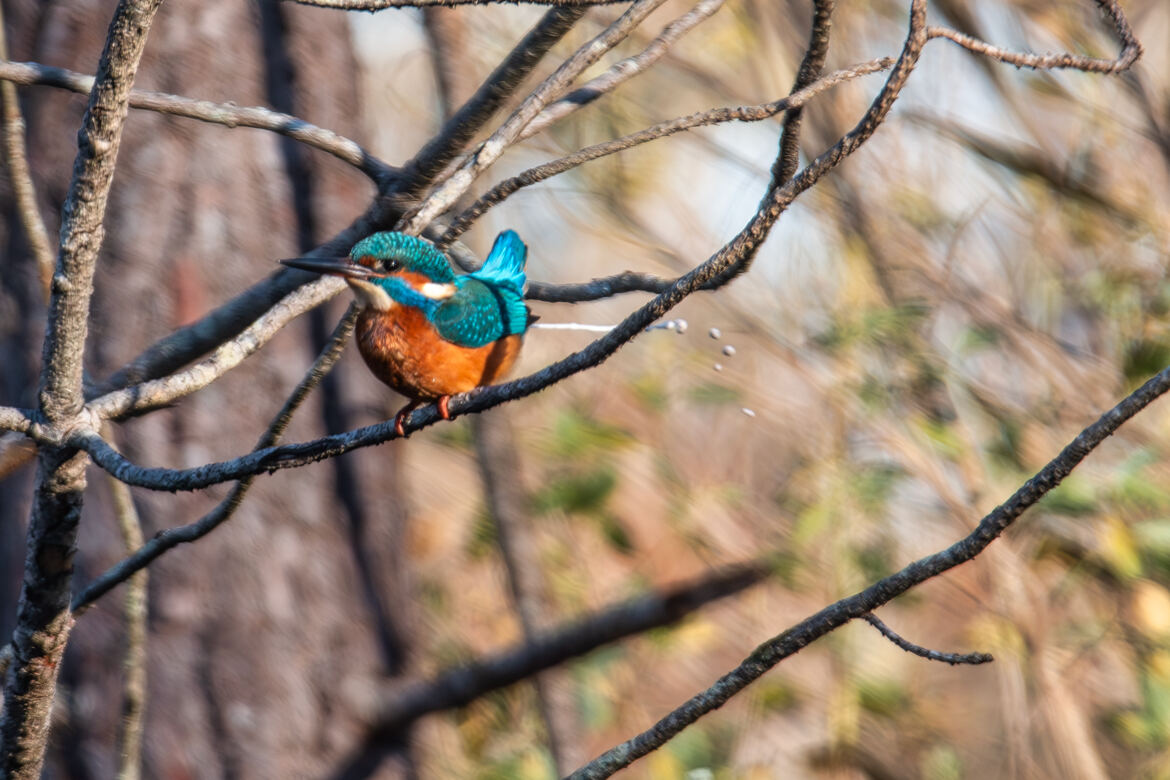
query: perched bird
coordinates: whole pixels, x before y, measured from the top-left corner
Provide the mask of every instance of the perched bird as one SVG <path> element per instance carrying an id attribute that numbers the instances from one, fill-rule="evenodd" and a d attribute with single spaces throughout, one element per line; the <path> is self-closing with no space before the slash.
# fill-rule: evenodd
<path id="1" fill-rule="evenodd" d="M 449 419 L 449 396 L 495 382 L 509 370 L 519 354 L 523 336 L 533 318 L 524 302 L 526 247 L 514 230 L 500 233 L 480 270 L 457 277 L 447 257 L 426 240 L 396 232 L 376 233 L 355 244 L 347 258 L 298 258 L 279 261 L 284 265 L 309 271 L 340 276 L 349 284 L 361 309 L 355 332 L 360 354 L 377 378 L 410 400 L 395 416 L 395 431 L 401 436 L 406 415 L 422 403 L 437 400 L 441 417 Z"/>

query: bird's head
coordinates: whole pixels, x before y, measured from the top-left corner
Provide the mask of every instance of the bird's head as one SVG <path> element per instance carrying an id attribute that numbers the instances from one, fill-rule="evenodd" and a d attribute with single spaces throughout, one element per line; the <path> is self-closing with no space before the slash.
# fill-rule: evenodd
<path id="1" fill-rule="evenodd" d="M 281 260 L 284 265 L 302 270 L 339 276 L 345 279 L 362 305 L 379 310 L 388 310 L 412 292 L 433 300 L 441 300 L 455 294 L 455 274 L 446 256 L 425 240 L 397 232 L 380 232 L 363 239 L 353 246 L 347 258 L 310 257 Z"/>

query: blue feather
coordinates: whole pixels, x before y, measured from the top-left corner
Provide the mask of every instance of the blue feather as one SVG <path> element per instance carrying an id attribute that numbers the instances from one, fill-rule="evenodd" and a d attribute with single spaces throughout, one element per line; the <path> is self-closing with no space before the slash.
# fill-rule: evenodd
<path id="1" fill-rule="evenodd" d="M 515 292 L 522 295 L 526 281 L 525 271 L 527 248 L 516 232 L 512 230 L 507 230 L 499 234 L 491 251 L 480 269 L 468 275 L 494 286 L 512 288 Z"/>

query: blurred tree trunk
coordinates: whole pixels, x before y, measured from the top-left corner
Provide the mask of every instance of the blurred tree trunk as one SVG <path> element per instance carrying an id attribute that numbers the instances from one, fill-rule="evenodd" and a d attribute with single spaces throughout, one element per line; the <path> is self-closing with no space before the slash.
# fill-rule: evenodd
<path id="1" fill-rule="evenodd" d="M 159 563 L 150 594 L 151 638 L 144 777 L 320 775 L 358 737 L 359 728 L 338 693 L 346 674 L 377 674 L 384 666 L 351 558 L 347 533 L 331 503 L 330 468 L 322 467 L 262 486 L 225 529 Z M 276 136 L 136 112 L 130 116 L 112 194 L 91 325 L 89 374 L 102 379 L 156 338 L 273 271 L 272 260 L 297 252 L 297 230 L 290 185 Z M 165 5 L 152 32 L 137 87 L 248 105 L 268 105 L 258 5 L 212 0 L 206 3 Z M 302 343 L 284 340 L 205 395 L 124 428 L 120 444 L 151 463 L 184 464 L 231 454 L 220 446 L 229 431 L 260 430 L 309 361 Z M 73 727 L 49 748 L 47 776 L 70 776 L 70 766 L 87 765 L 95 778 L 115 775 L 113 748 L 120 707 L 120 600 L 114 597 L 77 624 L 61 689 Z M 312 74 L 355 71 L 346 15 L 290 6 L 285 9 L 289 57 L 304 65 L 297 95 L 299 113 L 349 136 L 360 136 L 360 113 L 352 78 L 315 81 Z M 4 2 L 12 57 L 93 73 L 114 2 L 76 3 Z M 49 233 L 54 236 L 76 149 L 75 134 L 86 99 L 58 91 L 23 89 L 32 167 Z M 33 268 L 5 268 L 0 277 L 0 403 L 32 406 L 43 316 Z M 28 477 L 5 481 L 0 506 L 0 629 L 10 636 L 20 580 Z M 366 181 L 340 165 L 324 163 L 315 170 L 314 212 L 320 231 L 332 233 L 363 206 L 370 193 Z M 84 508 L 76 580 L 82 584 L 121 555 L 107 491 L 99 488 Z M 159 497 L 137 492 L 146 533 L 194 520 L 213 505 L 207 496 Z M 14 229 L 2 239 L 8 257 L 22 257 L 23 236 Z M 291 526 L 297 505 L 316 507 L 315 521 Z M 6 189 L 0 208 L 13 209 Z"/>

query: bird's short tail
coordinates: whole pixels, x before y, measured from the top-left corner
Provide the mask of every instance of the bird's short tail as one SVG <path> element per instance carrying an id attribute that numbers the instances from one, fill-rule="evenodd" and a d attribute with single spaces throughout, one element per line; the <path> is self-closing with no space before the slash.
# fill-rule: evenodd
<path id="1" fill-rule="evenodd" d="M 507 230 L 499 234 L 491 251 L 480 269 L 469 275 L 489 284 L 512 289 L 522 295 L 526 284 L 525 270 L 527 250 L 526 246 L 515 231 Z"/>

